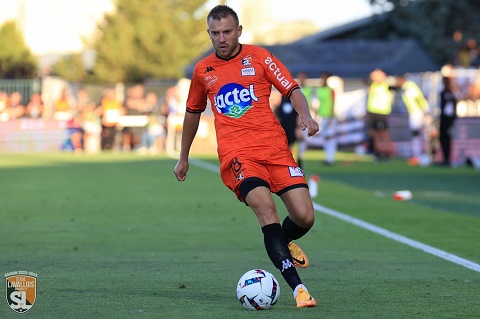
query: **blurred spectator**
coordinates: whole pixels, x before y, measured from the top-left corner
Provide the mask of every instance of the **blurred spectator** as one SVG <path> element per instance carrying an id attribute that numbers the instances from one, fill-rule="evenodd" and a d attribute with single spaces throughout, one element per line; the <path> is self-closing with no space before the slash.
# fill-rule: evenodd
<path id="1" fill-rule="evenodd" d="M 9 103 L 8 99 L 8 95 L 6 92 L 2 91 L 0 91 L 0 121 L 8 121 L 10 117 L 9 118 L 8 107 L 8 103 Z"/>
<path id="2" fill-rule="evenodd" d="M 324 149 L 326 157 L 325 164 L 332 165 L 335 161 L 335 156 L 337 149 L 337 142 L 336 138 L 337 130 L 337 124 L 335 116 L 335 93 L 332 87 L 327 83 L 331 75 L 327 72 L 323 72 L 320 77 L 321 81 L 321 86 L 316 91 L 316 96 L 319 102 L 317 114 L 317 121 L 319 122 L 320 130 L 320 134 L 324 140 Z"/>
<path id="3" fill-rule="evenodd" d="M 83 120 L 80 108 L 79 110 L 70 96 L 70 92 L 68 88 L 64 88 L 61 93 L 61 95 L 55 104 L 55 117 L 57 120 L 66 121 L 67 133 L 67 138 L 62 146 L 62 150 L 67 151 L 71 150 L 77 153 L 83 152 L 83 131 L 82 124 Z"/>
<path id="4" fill-rule="evenodd" d="M 115 140 L 117 128 L 117 125 L 121 116 L 125 113 L 121 102 L 117 100 L 116 95 L 115 89 L 111 88 L 106 90 L 100 104 L 99 111 L 101 118 L 102 127 L 101 142 L 101 150 L 112 150 Z"/>
<path id="5" fill-rule="evenodd" d="M 145 111 L 145 98 L 144 96 L 145 92 L 144 85 L 138 84 L 128 89 L 127 94 L 127 98 L 125 103 L 126 113 L 125 115 L 129 116 L 133 116 L 144 115 Z M 139 148 L 143 127 L 139 126 L 128 126 L 123 128 L 123 144 L 122 148 L 124 151 L 135 150 Z"/>
<path id="6" fill-rule="evenodd" d="M 76 105 L 77 109 L 83 110 L 83 108 L 89 104 L 93 103 L 90 98 L 89 94 L 88 93 L 84 88 L 80 88 L 77 92 L 76 97 Z"/>
<path id="7" fill-rule="evenodd" d="M 71 119 L 73 110 L 72 105 L 73 107 L 73 102 L 70 97 L 68 88 L 64 88 L 61 92 L 61 94 L 59 98 L 55 101 L 54 108 L 54 118 L 58 120 L 67 121 Z"/>
<path id="8" fill-rule="evenodd" d="M 393 96 L 391 88 L 388 83 L 386 74 L 380 69 L 375 69 L 370 75 L 371 84 L 368 91 L 367 106 L 367 128 L 372 136 L 374 156 L 377 161 L 388 160 L 391 152 L 390 147 L 390 137 L 388 123 L 388 118 L 391 113 Z"/>
<path id="9" fill-rule="evenodd" d="M 479 55 L 477 43 L 475 39 L 471 38 L 469 38 L 466 43 L 460 50 L 458 54 L 458 63 L 459 63 L 461 67 L 467 68 L 472 67 L 478 67 L 479 65 Z"/>
<path id="10" fill-rule="evenodd" d="M 83 133 L 83 147 L 85 152 L 90 153 L 94 153 L 100 151 L 100 139 L 101 131 L 100 110 L 96 108 L 96 104 L 90 99 L 89 93 L 84 89 L 82 88 L 77 91 L 76 108 L 77 112 L 79 112 L 79 119 L 81 119 L 81 126 Z"/>
<path id="11" fill-rule="evenodd" d="M 15 119 L 23 117 L 25 113 L 25 107 L 22 103 L 22 95 L 18 92 L 16 91 L 11 93 L 8 104 L 7 111 L 8 109 L 9 118 L 11 119 Z"/>
<path id="12" fill-rule="evenodd" d="M 158 98 L 157 94 L 153 92 L 148 92 L 145 98 L 145 113 L 148 117 L 148 123 L 143 129 L 141 140 L 140 148 L 138 149 L 140 153 L 144 154 L 148 152 L 151 154 L 156 154 L 163 149 L 163 143 L 159 139 L 164 139 L 166 132 L 164 126 L 165 118 L 162 117 L 160 113 L 160 107 L 158 103 Z"/>
<path id="13" fill-rule="evenodd" d="M 159 122 L 162 126 L 164 131 L 164 135 L 159 138 L 159 149 L 166 150 L 166 146 L 168 130 L 168 118 L 171 113 L 171 110 L 166 100 L 162 100 L 164 101 L 160 104 L 159 110 L 159 114 L 158 118 Z"/>
<path id="14" fill-rule="evenodd" d="M 84 135 L 83 126 L 82 112 L 73 112 L 71 119 L 67 121 L 67 129 L 68 139 L 64 145 L 63 150 L 72 150 L 76 153 L 80 153 L 83 152 L 84 145 L 83 133 Z"/>
<path id="15" fill-rule="evenodd" d="M 423 143 L 425 136 L 424 128 L 426 123 L 427 117 L 429 114 L 429 104 L 418 85 L 414 82 L 410 80 L 406 80 L 405 76 L 400 76 L 397 81 L 397 86 L 401 93 L 402 99 L 407 109 L 409 116 L 409 126 L 411 133 L 411 157 L 409 160 L 409 164 L 414 165 L 419 165 L 419 159 L 423 152 Z"/>
<path id="16" fill-rule="evenodd" d="M 100 117 L 100 108 L 96 108 L 96 106 L 94 103 L 90 103 L 85 106 L 83 113 L 83 118 L 84 140 L 84 148 L 87 153 L 95 153 L 101 150 L 101 137 L 102 129 Z"/>
<path id="17" fill-rule="evenodd" d="M 34 92 L 36 93 L 33 93 L 26 107 L 26 111 L 25 115 L 28 117 L 33 118 L 39 118 L 43 116 L 44 106 L 41 95 L 39 92 Z"/>
<path id="18" fill-rule="evenodd" d="M 443 164 L 450 167 L 451 155 L 451 144 L 452 130 L 455 120 L 457 116 L 456 111 L 457 99 L 455 95 L 452 80 L 452 78 L 448 77 L 442 77 L 443 89 L 440 94 L 440 123 L 439 138 L 442 151 L 443 155 Z"/>

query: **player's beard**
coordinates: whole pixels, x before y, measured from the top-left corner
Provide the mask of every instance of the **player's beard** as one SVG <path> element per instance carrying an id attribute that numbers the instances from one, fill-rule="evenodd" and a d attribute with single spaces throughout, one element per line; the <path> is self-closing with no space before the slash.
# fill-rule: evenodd
<path id="1" fill-rule="evenodd" d="M 237 43 L 233 46 L 232 46 L 227 43 L 221 43 L 223 44 L 218 44 L 215 49 L 218 55 L 223 58 L 228 58 L 232 57 L 237 49 L 238 45 L 238 43 Z"/>

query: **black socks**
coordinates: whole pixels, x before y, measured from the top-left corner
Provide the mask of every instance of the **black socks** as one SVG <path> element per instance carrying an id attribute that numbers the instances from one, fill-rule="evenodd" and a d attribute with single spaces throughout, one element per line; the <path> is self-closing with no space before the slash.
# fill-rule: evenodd
<path id="1" fill-rule="evenodd" d="M 292 240 L 294 240 L 298 239 L 305 235 L 310 229 L 311 228 L 303 228 L 294 223 L 288 215 L 284 220 L 282 226 L 282 227 L 284 238 L 288 245 Z"/>
<path id="2" fill-rule="evenodd" d="M 284 237 L 284 231 L 280 224 L 274 223 L 276 224 L 270 224 L 261 228 L 264 235 L 264 242 L 267 253 L 274 266 L 280 271 L 285 280 L 293 290 L 298 285 L 302 283 L 294 266 L 291 255 Z"/>

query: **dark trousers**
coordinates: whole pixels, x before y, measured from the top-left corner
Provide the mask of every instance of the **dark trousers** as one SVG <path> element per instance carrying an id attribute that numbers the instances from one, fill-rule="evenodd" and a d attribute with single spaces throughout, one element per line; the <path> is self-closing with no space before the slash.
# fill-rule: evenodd
<path id="1" fill-rule="evenodd" d="M 451 149 L 452 127 L 454 122 L 454 118 L 448 117 L 441 117 L 440 122 L 439 140 L 444 158 L 444 163 L 448 164 L 449 162 L 450 164 Z"/>

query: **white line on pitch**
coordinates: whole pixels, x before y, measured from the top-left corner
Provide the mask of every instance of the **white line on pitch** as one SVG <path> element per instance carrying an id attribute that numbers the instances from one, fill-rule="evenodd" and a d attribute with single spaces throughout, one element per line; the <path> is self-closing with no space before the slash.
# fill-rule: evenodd
<path id="1" fill-rule="evenodd" d="M 480 272 L 480 265 L 469 260 L 457 256 L 436 248 L 408 238 L 404 236 L 394 233 L 385 229 L 366 222 L 346 214 L 334 210 L 315 203 L 313 204 L 316 211 L 320 212 L 344 221 L 377 234 L 412 247 L 454 263 L 469 269 Z M 216 173 L 219 173 L 219 166 L 197 159 L 190 159 L 190 163 L 197 166 Z"/>
<path id="2" fill-rule="evenodd" d="M 476 263 L 441 250 L 392 232 L 343 213 L 334 210 L 315 203 L 314 204 L 315 210 L 352 224 L 380 235 L 415 248 L 457 264 L 475 271 L 480 272 L 480 265 Z"/>

